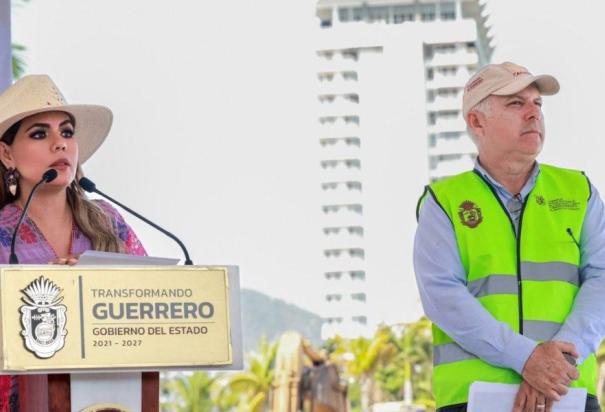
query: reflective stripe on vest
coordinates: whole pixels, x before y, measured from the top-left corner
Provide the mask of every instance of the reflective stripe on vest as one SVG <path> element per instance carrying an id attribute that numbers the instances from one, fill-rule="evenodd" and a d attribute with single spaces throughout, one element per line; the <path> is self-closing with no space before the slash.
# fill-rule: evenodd
<path id="1" fill-rule="evenodd" d="M 580 251 L 571 234 L 579 239 L 590 193 L 588 181 L 581 173 L 542 164 L 533 189 L 525 200 L 520 218 L 518 238 L 511 221 L 493 188 L 476 173 L 469 172 L 434 183 L 429 188 L 430 193 L 452 222 L 462 264 L 467 276 L 467 289 L 497 321 L 508 324 L 511 329 L 539 342 L 549 340 L 558 332 L 570 311 L 580 284 L 579 267 Z M 465 350 L 440 329 L 433 324 L 434 352 L 434 389 L 437 408 L 467 402 L 469 385 L 477 380 L 506 383 L 519 383 L 522 379 L 515 371 L 490 365 Z M 592 354 L 579 366 L 580 378 L 571 385 L 587 388 L 589 393 L 595 394 L 596 360 Z"/>
<path id="2" fill-rule="evenodd" d="M 443 344 L 434 346 L 434 353 L 433 363 L 435 366 L 469 359 L 477 359 L 476 356 L 466 351 L 455 342 Z M 551 340 L 554 335 L 558 332 L 562 324 L 554 322 L 529 320 L 523 320 L 524 335 L 539 342 Z"/>
<path id="3" fill-rule="evenodd" d="M 580 280 L 577 266 L 569 264 L 565 262 L 549 262 L 545 263 L 521 262 L 521 272 L 523 275 L 523 280 L 544 281 L 558 281 L 567 282 L 576 286 L 580 286 Z M 518 294 L 518 281 L 516 276 L 493 274 L 470 282 L 467 286 L 470 293 L 476 297 L 480 297 L 495 294 Z"/>

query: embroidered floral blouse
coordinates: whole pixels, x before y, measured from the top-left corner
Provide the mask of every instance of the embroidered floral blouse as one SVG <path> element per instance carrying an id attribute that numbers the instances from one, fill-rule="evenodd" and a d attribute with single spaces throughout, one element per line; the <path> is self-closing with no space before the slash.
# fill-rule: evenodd
<path id="1" fill-rule="evenodd" d="M 58 257 L 52 247 L 33 221 L 26 216 L 21 225 L 16 240 L 15 251 L 21 264 L 46 264 Z M 115 208 L 103 200 L 95 200 L 94 202 L 101 207 L 110 218 L 114 230 L 123 244 L 125 253 L 133 255 L 146 255 L 146 251 L 134 232 Z M 14 204 L 8 204 L 0 210 L 0 264 L 8 264 L 9 260 L 12 235 L 21 213 L 22 209 Z M 0 412 L 6 412 L 18 410 L 17 404 L 16 379 L 11 379 L 10 375 L 2 375 L 0 379 Z M 74 224 L 70 247 L 70 254 L 76 256 L 87 250 L 92 250 L 91 240 Z"/>
<path id="2" fill-rule="evenodd" d="M 17 236 L 15 250 L 21 264 L 46 264 L 58 257 L 34 222 L 26 216 L 21 225 Z M 115 232 L 123 243 L 126 254 L 137 255 L 146 255 L 145 250 L 136 235 L 116 209 L 106 202 L 101 200 L 93 201 L 102 208 L 110 218 Z M 21 214 L 21 208 L 13 204 L 9 204 L 0 210 L 0 264 L 7 264 L 9 260 L 11 239 L 16 224 Z M 75 256 L 93 248 L 91 242 L 78 227 L 74 224 L 70 249 L 70 254 Z"/>

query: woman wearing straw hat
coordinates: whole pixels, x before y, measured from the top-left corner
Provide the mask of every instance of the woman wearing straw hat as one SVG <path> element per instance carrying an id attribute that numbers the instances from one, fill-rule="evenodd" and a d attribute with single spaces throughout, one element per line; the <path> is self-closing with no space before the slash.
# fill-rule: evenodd
<path id="1" fill-rule="evenodd" d="M 117 211 L 106 202 L 89 200 L 76 182 L 83 175 L 80 166 L 96 151 L 108 134 L 112 121 L 112 113 L 107 107 L 92 105 L 71 105 L 67 103 L 51 79 L 44 75 L 30 75 L 17 81 L 0 96 L 0 176 L 4 176 L 4 184 L 0 184 L 0 264 L 8 264 L 13 233 L 28 196 L 47 170 L 55 168 L 58 177 L 40 186 L 32 200 L 28 212 L 17 233 L 15 251 L 21 264 L 74 264 L 81 253 L 87 250 L 96 250 L 144 255 L 145 251 L 137 237 Z M 0 412 L 9 410 L 8 402 L 10 381 L 7 377 L 0 377 Z"/>

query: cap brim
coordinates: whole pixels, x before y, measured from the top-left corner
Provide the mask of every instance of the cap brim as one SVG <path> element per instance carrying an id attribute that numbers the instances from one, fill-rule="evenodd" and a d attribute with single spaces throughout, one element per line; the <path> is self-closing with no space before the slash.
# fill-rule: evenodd
<path id="1" fill-rule="evenodd" d="M 12 125 L 32 115 L 40 113 L 56 111 L 62 111 L 71 114 L 74 118 L 76 122 L 75 129 L 75 136 L 78 142 L 79 154 L 78 162 L 82 164 L 91 157 L 94 152 L 101 146 L 110 131 L 113 119 L 113 115 L 110 109 L 104 106 L 96 105 L 72 105 L 69 104 L 61 106 L 54 106 L 46 108 L 23 112 L 4 120 L 0 126 L 0 136 L 4 134 Z"/>
<path id="2" fill-rule="evenodd" d="M 559 82 L 552 75 L 540 75 L 536 76 L 524 76 L 513 82 L 491 93 L 494 95 L 511 95 L 521 91 L 532 84 L 535 84 L 541 95 L 555 95 L 560 89 Z"/>

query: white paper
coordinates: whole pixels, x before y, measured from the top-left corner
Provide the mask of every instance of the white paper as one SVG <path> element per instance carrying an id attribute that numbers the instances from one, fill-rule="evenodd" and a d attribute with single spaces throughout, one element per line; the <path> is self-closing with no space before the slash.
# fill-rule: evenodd
<path id="1" fill-rule="evenodd" d="M 80 255 L 77 265 L 138 265 L 149 266 L 163 265 L 167 266 L 172 265 L 176 265 L 181 259 L 130 255 L 126 254 L 107 252 L 89 250 Z"/>
<path id="2" fill-rule="evenodd" d="M 512 412 L 519 385 L 482 382 L 475 382 L 471 385 L 469 393 L 468 412 Z M 584 411 L 587 397 L 587 390 L 582 388 L 570 388 L 567 395 L 563 396 L 560 401 L 554 403 L 552 412 L 573 412 Z"/>

